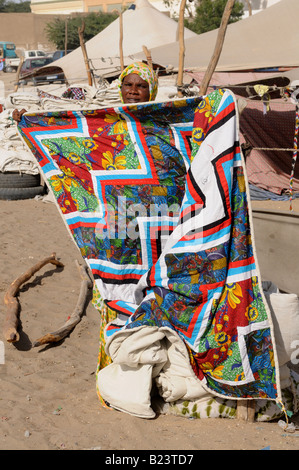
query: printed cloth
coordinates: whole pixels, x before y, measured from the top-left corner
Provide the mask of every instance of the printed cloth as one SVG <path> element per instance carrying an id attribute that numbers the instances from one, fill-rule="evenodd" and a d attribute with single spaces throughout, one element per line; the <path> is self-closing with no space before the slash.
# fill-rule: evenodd
<path id="1" fill-rule="evenodd" d="M 105 315 L 105 367 L 98 367 L 97 386 L 101 397 L 113 407 L 142 417 L 152 417 L 151 399 L 154 382 L 164 401 L 190 400 L 206 394 L 226 398 L 255 398 L 278 401 L 281 397 L 272 322 L 261 287 L 251 231 L 247 186 L 239 144 L 237 115 L 234 96 L 228 90 L 218 90 L 205 97 L 162 103 L 149 103 L 87 111 L 49 113 L 25 115 L 19 125 L 21 135 L 37 159 L 68 228 L 93 274 L 97 291 L 108 309 Z"/>
<path id="2" fill-rule="evenodd" d="M 158 90 L 158 79 L 156 74 L 153 69 L 146 64 L 142 62 L 134 62 L 125 68 L 121 74 L 118 81 L 119 92 L 122 99 L 121 88 L 123 79 L 129 74 L 133 73 L 138 75 L 149 84 L 149 91 L 150 95 L 149 97 L 149 101 L 154 101 L 156 97 Z"/>
<path id="3" fill-rule="evenodd" d="M 65 91 L 63 92 L 62 97 L 63 98 L 68 98 L 76 100 L 84 100 L 86 99 L 85 94 L 83 89 L 79 87 L 70 87 Z"/>

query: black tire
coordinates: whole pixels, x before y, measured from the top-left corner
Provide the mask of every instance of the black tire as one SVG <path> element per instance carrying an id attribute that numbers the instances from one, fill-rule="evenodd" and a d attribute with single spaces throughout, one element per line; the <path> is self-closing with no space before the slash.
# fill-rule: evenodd
<path id="1" fill-rule="evenodd" d="M 25 188 L 0 188 L 0 200 L 18 200 L 29 199 L 33 198 L 38 195 L 42 195 L 46 192 L 44 186 L 35 186 L 37 187 Z"/>
<path id="2" fill-rule="evenodd" d="M 40 185 L 40 174 L 33 175 L 24 173 L 0 173 L 0 188 L 20 188 L 35 187 Z"/>

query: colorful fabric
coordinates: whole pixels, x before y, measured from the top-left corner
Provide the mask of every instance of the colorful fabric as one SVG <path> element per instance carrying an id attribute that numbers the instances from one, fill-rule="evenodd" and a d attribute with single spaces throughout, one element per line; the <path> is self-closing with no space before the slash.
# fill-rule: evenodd
<path id="1" fill-rule="evenodd" d="M 292 163 L 292 169 L 290 179 L 290 210 L 292 210 L 293 188 L 293 182 L 295 170 L 296 160 L 297 162 L 298 148 L 298 140 L 299 120 L 299 104 L 297 104 L 296 107 L 295 129 L 294 142 L 294 147 Z"/>
<path id="2" fill-rule="evenodd" d="M 61 98 L 57 96 L 47 92 L 41 89 L 37 89 L 37 93 L 40 99 L 49 98 L 55 100 L 60 100 Z"/>
<path id="3" fill-rule="evenodd" d="M 98 361 L 97 368 L 98 371 L 110 364 L 111 364 L 112 360 L 107 354 L 105 350 L 105 329 L 109 323 L 115 320 L 117 316 L 117 313 L 109 308 L 104 302 L 96 285 L 95 284 L 93 291 L 93 295 L 92 302 L 95 308 L 99 311 L 101 316 L 100 321 L 99 347 Z"/>
<path id="4" fill-rule="evenodd" d="M 117 316 L 116 312 L 111 310 L 105 304 L 96 285 L 95 284 L 93 291 L 93 295 L 92 302 L 94 306 L 100 313 L 100 324 L 99 345 L 99 349 L 97 367 L 96 373 L 98 374 L 99 371 L 113 362 L 107 354 L 105 350 L 105 328 L 107 327 L 108 323 L 115 320 Z M 102 397 L 99 390 L 98 385 L 96 388 L 98 397 L 103 407 L 109 408 Z"/>
<path id="5" fill-rule="evenodd" d="M 169 414 L 191 419 L 224 418 L 234 419 L 237 415 L 237 400 L 223 398 L 210 396 L 204 400 L 185 401 L 179 400 L 169 404 L 159 401 L 156 404 L 156 411 L 163 414 Z M 290 370 L 290 385 L 282 390 L 282 406 L 278 406 L 275 402 L 264 399 L 255 400 L 255 421 L 260 422 L 274 421 L 281 418 L 285 419 L 286 415 L 291 416 L 299 411 L 298 405 L 299 389 L 299 375 L 294 371 Z"/>
<path id="6" fill-rule="evenodd" d="M 123 79 L 129 74 L 133 73 L 138 75 L 149 84 L 149 90 L 150 94 L 149 101 L 154 101 L 156 97 L 158 90 L 158 79 L 156 74 L 153 69 L 146 64 L 142 62 L 134 62 L 125 68 L 121 74 L 118 83 L 120 96 L 122 100 L 121 88 Z"/>
<path id="7" fill-rule="evenodd" d="M 109 322 L 105 328 L 105 352 L 113 361 L 97 372 L 97 383 L 100 395 L 113 406 L 139 416 L 152 417 L 152 411 L 147 403 L 139 404 L 141 383 L 150 397 L 151 382 L 155 380 L 164 400 L 187 399 L 201 390 L 225 398 L 259 398 L 274 400 L 281 398 L 272 323 L 262 292 L 253 246 L 247 203 L 247 187 L 238 138 L 238 127 L 234 96 L 227 90 L 218 90 L 205 97 L 162 103 L 150 103 L 89 111 L 34 114 L 24 116 L 19 126 L 23 138 L 36 157 L 52 191 L 68 228 L 93 274 L 96 286 L 109 311 Z M 180 392 L 169 390 L 174 384 L 179 384 Z"/>
<path id="8" fill-rule="evenodd" d="M 86 99 L 84 91 L 81 87 L 70 87 L 61 95 L 63 99 L 64 98 L 65 98 L 77 100 L 84 100 Z"/>

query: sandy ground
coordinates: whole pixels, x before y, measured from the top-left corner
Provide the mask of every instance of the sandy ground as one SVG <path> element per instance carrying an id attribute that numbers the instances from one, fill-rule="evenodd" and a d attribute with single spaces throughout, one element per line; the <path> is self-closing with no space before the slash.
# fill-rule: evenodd
<path id="1" fill-rule="evenodd" d="M 95 373 L 99 343 L 98 339 L 100 324 L 99 315 L 90 302 L 81 321 L 64 341 L 54 346 L 32 347 L 32 343 L 41 336 L 56 329 L 63 324 L 76 305 L 81 282 L 75 263 L 76 259 L 81 260 L 80 254 L 67 231 L 55 205 L 32 199 L 21 201 L 0 201 L 0 298 L 1 331 L 4 315 L 3 297 L 11 282 L 36 263 L 54 252 L 66 266 L 62 269 L 46 265 L 22 287 L 18 298 L 21 306 L 20 318 L 22 323 L 21 338 L 18 343 L 10 344 L 6 343 L 1 332 L 5 353 L 5 363 L 0 365 L 0 450 L 102 450 L 102 457 L 109 449 L 120 455 L 122 450 L 181 451 L 214 450 L 257 450 L 266 448 L 272 450 L 294 450 L 299 448 L 299 433 L 288 434 L 275 423 L 250 423 L 236 420 L 220 419 L 193 420 L 179 417 L 161 415 L 151 420 L 137 418 L 130 415 L 101 407 L 96 392 Z M 292 420 L 299 425 L 297 417 Z"/>

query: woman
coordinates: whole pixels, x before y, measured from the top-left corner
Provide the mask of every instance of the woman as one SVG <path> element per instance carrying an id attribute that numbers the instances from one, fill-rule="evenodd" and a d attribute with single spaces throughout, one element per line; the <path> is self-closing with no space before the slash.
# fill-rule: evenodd
<path id="1" fill-rule="evenodd" d="M 158 89 L 158 78 L 155 72 L 146 64 L 142 62 L 134 62 L 123 70 L 119 78 L 119 89 L 122 102 L 126 104 L 143 102 L 154 101 L 156 97 Z"/>
<path id="2" fill-rule="evenodd" d="M 119 88 L 121 99 L 124 104 L 137 103 L 141 102 L 154 101 L 156 97 L 158 89 L 158 78 L 155 72 L 146 64 L 142 62 L 134 62 L 125 68 L 119 77 Z M 18 122 L 21 122 L 22 115 L 26 112 L 25 108 L 20 111 L 15 109 L 12 114 L 13 119 Z"/>

